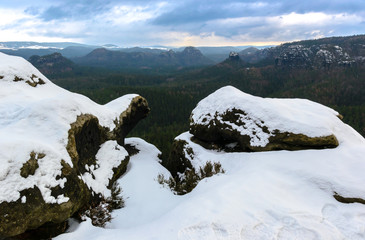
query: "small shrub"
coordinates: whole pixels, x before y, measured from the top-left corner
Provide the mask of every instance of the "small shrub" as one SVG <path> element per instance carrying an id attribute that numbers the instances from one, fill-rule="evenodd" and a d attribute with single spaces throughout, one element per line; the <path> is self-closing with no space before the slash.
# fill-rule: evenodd
<path id="1" fill-rule="evenodd" d="M 225 171 L 222 167 L 221 163 L 220 162 L 216 162 L 212 165 L 214 165 L 214 171 L 217 175 L 217 173 L 223 173 L 224 175 Z"/>
<path id="2" fill-rule="evenodd" d="M 124 206 L 124 201 L 121 195 L 122 191 L 120 187 L 116 184 L 118 183 L 114 183 L 111 189 L 111 197 L 107 198 L 106 201 L 110 206 L 111 208 L 111 210 L 123 208 Z"/>
<path id="3" fill-rule="evenodd" d="M 207 162 L 203 169 L 200 166 L 200 170 L 201 178 L 209 177 L 213 176 L 214 172 L 213 171 L 213 166 L 211 162 L 209 162 L 211 161 Z"/>
<path id="4" fill-rule="evenodd" d="M 93 225 L 96 226 L 101 227 L 105 227 L 105 224 L 110 221 L 111 221 L 112 217 L 111 216 L 110 205 L 104 201 L 102 201 L 98 205 L 94 207 L 90 207 L 89 209 L 85 211 L 83 216 L 82 217 L 83 220 L 87 220 L 85 218 L 87 217 L 91 219 Z"/>
<path id="5" fill-rule="evenodd" d="M 197 185 L 201 180 L 207 177 L 210 177 L 216 174 L 221 173 L 226 173 L 219 162 L 212 164 L 209 160 L 204 167 L 199 169 L 199 175 L 194 168 L 188 169 L 182 174 L 178 177 L 171 177 L 167 180 L 161 173 L 157 177 L 157 183 L 164 185 L 168 185 L 170 189 L 174 191 L 174 193 L 178 195 L 182 195 L 191 192 Z"/>
<path id="6" fill-rule="evenodd" d="M 165 176 L 163 174 L 159 174 L 157 177 L 157 182 L 162 185 L 166 185 L 165 184 L 171 189 L 175 189 L 176 187 L 176 183 L 174 179 L 175 178 L 170 177 L 169 179 L 165 179 Z"/>
<path id="7" fill-rule="evenodd" d="M 166 180 L 163 174 L 159 174 L 157 177 L 157 182 L 160 184 L 164 184 Z"/>
<path id="8" fill-rule="evenodd" d="M 90 218 L 94 226 L 103 227 L 105 227 L 106 223 L 111 221 L 112 220 L 111 213 L 114 209 L 119 209 L 124 207 L 124 201 L 121 195 L 122 190 L 121 189 L 116 183 L 114 183 L 111 189 L 111 196 L 107 198 L 102 197 L 101 195 L 101 200 L 98 204 L 89 206 L 83 213 L 79 214 L 81 220 L 86 220 L 86 217 Z"/>

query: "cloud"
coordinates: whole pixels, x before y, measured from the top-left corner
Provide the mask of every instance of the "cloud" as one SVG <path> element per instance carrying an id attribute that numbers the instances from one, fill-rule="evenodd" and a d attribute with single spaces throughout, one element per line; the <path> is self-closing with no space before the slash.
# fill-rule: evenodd
<path id="1" fill-rule="evenodd" d="M 63 41 L 76 41 L 93 44 L 115 43 L 122 46 L 151 45 L 239 45 L 247 43 L 281 42 L 312 38 L 323 36 L 361 34 L 365 28 L 365 7 L 362 0 L 311 0 L 303 1 L 281 0 L 275 1 L 263 0 L 259 1 L 247 0 L 185 0 L 181 1 L 167 0 L 154 1 L 150 0 L 121 1 L 117 0 L 55 0 L 51 1 L 43 0 L 26 1 L 22 0 L 6 1 L 0 8 L 0 23 L 1 39 L 24 40 L 46 39 L 52 41 L 63 39 Z"/>

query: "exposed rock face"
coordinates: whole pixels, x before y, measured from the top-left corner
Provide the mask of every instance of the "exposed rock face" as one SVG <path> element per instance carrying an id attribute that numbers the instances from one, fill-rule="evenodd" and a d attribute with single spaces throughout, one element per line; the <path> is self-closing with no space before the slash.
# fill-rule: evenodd
<path id="1" fill-rule="evenodd" d="M 344 49 L 339 46 L 330 44 L 323 44 L 319 45 L 315 45 L 308 47 L 301 45 L 288 45 L 290 46 L 283 45 L 280 50 L 277 56 L 275 56 L 275 61 L 276 65 L 280 66 L 289 67 L 314 68 L 327 68 L 333 66 L 340 66 L 351 65 L 355 63 L 355 61 Z"/>
<path id="2" fill-rule="evenodd" d="M 230 110 L 221 115 L 216 115 L 214 119 L 209 122 L 208 125 L 191 123 L 190 128 L 190 133 L 194 135 L 195 139 L 194 141 L 199 143 L 207 148 L 216 149 L 224 149 L 227 151 L 232 151 L 232 143 L 238 143 L 239 148 L 234 146 L 236 151 L 260 151 L 283 150 L 293 150 L 314 149 L 333 148 L 338 146 L 338 142 L 335 136 L 333 135 L 318 137 L 309 137 L 304 134 L 298 134 L 285 131 L 283 132 L 277 129 L 270 131 L 263 121 L 253 121 L 245 112 L 235 109 Z M 253 139 L 260 141 L 262 136 L 268 137 L 266 145 L 260 145 L 253 144 Z M 243 133 L 244 132 L 237 130 L 242 128 L 248 131 Z M 251 124 L 255 124 L 253 128 L 250 127 Z"/>
<path id="3" fill-rule="evenodd" d="M 268 48 L 260 50 L 256 49 L 246 49 L 238 53 L 243 61 L 251 63 L 257 63 L 263 60 L 267 63 L 275 64 L 277 67 L 286 68 L 326 69 L 336 67 L 345 67 L 357 64 L 363 65 L 364 63 L 363 59 L 365 55 L 364 47 L 365 39 L 365 35 L 357 35 L 359 36 L 341 37 L 327 38 L 315 40 L 308 40 L 283 44 L 276 47 Z"/>
<path id="4" fill-rule="evenodd" d="M 129 106 L 119 117 L 118 121 L 116 121 L 116 127 L 113 131 L 114 138 L 117 140 L 118 144 L 123 145 L 124 145 L 124 139 L 128 134 L 136 125 L 139 121 L 147 116 L 150 110 L 147 101 L 143 97 L 137 96 L 131 102 Z"/>
<path id="5" fill-rule="evenodd" d="M 226 145 L 237 143 L 240 151 L 259 151 L 282 150 L 292 150 L 311 149 L 332 148 L 338 146 L 338 142 L 336 138 L 330 131 L 322 131 L 320 125 L 323 124 L 325 129 L 327 123 L 314 120 L 313 113 L 309 113 L 305 106 L 301 112 L 300 108 L 308 104 L 313 104 L 313 109 L 320 114 L 320 110 L 314 109 L 320 106 L 303 100 L 303 106 L 296 100 L 263 99 L 245 94 L 232 87 L 224 87 L 201 101 L 193 111 L 190 119 L 190 132 L 198 140 L 208 143 L 215 143 L 212 145 L 220 148 L 226 148 Z M 314 133 L 310 128 L 316 128 L 320 132 Z M 293 119 L 294 115 L 298 119 L 298 123 Z M 302 122 L 304 118 L 310 122 Z M 323 106 L 323 110 L 330 111 Z M 333 112 L 335 118 L 338 113 Z M 290 115 L 287 118 L 288 111 Z"/>
<path id="6" fill-rule="evenodd" d="M 48 226 L 62 223 L 78 211 L 98 202 L 102 198 L 110 197 L 113 183 L 126 171 L 129 158 L 128 152 L 124 148 L 124 138 L 137 122 L 147 116 L 149 109 L 145 99 L 137 95 L 127 95 L 117 99 L 103 106 L 99 105 L 80 95 L 71 93 L 56 86 L 23 59 L 0 54 L 0 163 L 2 167 L 0 171 L 0 238 L 18 235 L 28 230 L 35 229 L 45 224 Z"/>

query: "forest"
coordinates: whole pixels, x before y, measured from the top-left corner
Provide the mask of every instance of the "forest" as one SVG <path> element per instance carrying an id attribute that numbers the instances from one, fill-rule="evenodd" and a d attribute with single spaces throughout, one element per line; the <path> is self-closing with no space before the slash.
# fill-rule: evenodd
<path id="1" fill-rule="evenodd" d="M 280 68 L 273 65 L 268 65 L 264 67 L 247 66 L 227 59 L 222 63 L 214 66 L 179 70 L 163 70 L 147 71 L 125 70 L 121 71 L 115 70 L 95 69 L 97 68 L 79 70 L 73 73 L 48 75 L 51 80 L 58 85 L 71 91 L 83 94 L 100 104 L 104 104 L 125 94 L 136 93 L 146 98 L 151 109 L 149 116 L 138 124 L 129 136 L 135 136 L 140 137 L 157 146 L 165 157 L 168 153 L 174 138 L 180 134 L 189 130 L 189 115 L 199 101 L 222 86 L 231 85 L 247 93 L 263 97 L 306 98 L 334 108 L 344 117 L 343 121 L 349 124 L 365 137 L 365 67 L 361 65 L 323 69 Z"/>

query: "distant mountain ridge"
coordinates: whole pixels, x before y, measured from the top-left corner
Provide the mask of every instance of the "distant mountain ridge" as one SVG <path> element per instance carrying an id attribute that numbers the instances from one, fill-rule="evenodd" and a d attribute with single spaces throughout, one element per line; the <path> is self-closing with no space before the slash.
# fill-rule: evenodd
<path id="1" fill-rule="evenodd" d="M 68 58 L 83 56 L 87 54 L 100 46 L 96 46 L 76 43 L 51 43 L 29 42 L 0 42 L 0 52 L 2 52 L 11 55 L 20 56 L 27 59 L 34 55 L 42 56 L 52 54 L 56 52 L 59 53 Z"/>
<path id="2" fill-rule="evenodd" d="M 83 57 L 73 59 L 75 63 L 86 66 L 90 66 L 110 68 L 116 69 L 119 68 L 142 68 L 165 67 L 190 67 L 212 65 L 215 63 L 203 55 L 197 48 L 191 47 L 187 47 L 181 52 L 174 52 L 173 50 L 165 51 L 157 50 L 133 52 L 112 51 L 104 48 L 99 48 L 94 50 L 90 53 Z"/>
<path id="3" fill-rule="evenodd" d="M 20 56 L 28 60 L 33 55 L 37 55 L 42 56 L 54 53 L 55 52 L 61 53 L 64 57 L 71 58 L 81 57 L 85 56 L 98 48 L 104 48 L 111 50 L 125 52 L 137 52 L 160 53 L 172 50 L 175 52 L 181 52 L 186 48 L 184 47 L 175 48 L 166 46 L 138 47 L 120 47 L 114 44 L 92 45 L 69 42 L 53 42 L 49 43 L 45 42 L 17 42 L 0 42 L 0 52 L 2 52 L 11 55 Z M 216 47 L 206 47 L 195 47 L 205 56 L 216 63 L 223 61 L 229 53 L 233 51 L 237 52 L 251 46 L 242 46 L 234 47 L 230 46 Z M 266 48 L 271 46 L 265 46 L 257 48 Z"/>
<path id="4" fill-rule="evenodd" d="M 339 66 L 346 66 L 356 64 L 365 64 L 365 35 L 355 35 L 357 36 L 341 37 L 334 37 L 315 40 L 307 40 L 282 44 L 279 46 L 260 50 L 253 48 L 244 50 L 238 53 L 242 61 L 253 64 L 264 61 L 268 64 L 274 64 L 277 66 L 293 68 L 325 68 Z"/>

